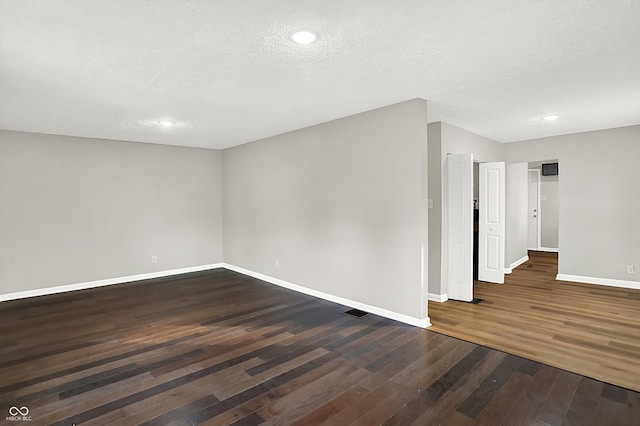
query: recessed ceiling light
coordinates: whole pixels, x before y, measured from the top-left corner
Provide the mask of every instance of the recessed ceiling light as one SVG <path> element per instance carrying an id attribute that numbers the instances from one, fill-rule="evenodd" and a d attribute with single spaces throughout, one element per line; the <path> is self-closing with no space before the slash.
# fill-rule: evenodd
<path id="1" fill-rule="evenodd" d="M 547 115 L 542 117 L 542 120 L 549 121 L 553 121 L 559 118 L 557 115 Z"/>
<path id="2" fill-rule="evenodd" d="M 175 125 L 176 123 L 172 121 L 168 120 L 160 120 L 156 123 L 164 127 L 170 127 Z"/>
<path id="3" fill-rule="evenodd" d="M 299 44 L 309 44 L 313 42 L 317 39 L 317 35 L 315 33 L 307 31 L 300 31 L 296 32 L 291 35 L 291 39 L 295 42 Z"/>

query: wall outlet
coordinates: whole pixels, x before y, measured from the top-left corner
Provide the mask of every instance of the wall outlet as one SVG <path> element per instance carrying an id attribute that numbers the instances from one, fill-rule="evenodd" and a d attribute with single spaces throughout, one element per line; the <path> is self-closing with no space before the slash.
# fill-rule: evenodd
<path id="1" fill-rule="evenodd" d="M 628 265 L 627 268 L 627 274 L 635 274 L 636 272 L 635 270 L 635 266 L 633 265 Z"/>
<path id="2" fill-rule="evenodd" d="M 158 260 L 157 257 L 158 256 L 151 256 L 151 263 L 156 264 Z"/>

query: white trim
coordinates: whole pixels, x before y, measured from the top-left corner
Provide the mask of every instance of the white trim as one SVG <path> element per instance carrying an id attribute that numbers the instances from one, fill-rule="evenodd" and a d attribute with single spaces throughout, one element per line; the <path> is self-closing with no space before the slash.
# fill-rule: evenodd
<path id="1" fill-rule="evenodd" d="M 448 300 L 448 296 L 447 293 L 442 294 L 428 293 L 428 300 L 431 301 L 442 303 L 447 301 Z"/>
<path id="2" fill-rule="evenodd" d="M 537 235 L 536 248 L 529 248 L 529 250 L 538 250 L 538 248 L 541 244 L 541 213 L 542 215 L 541 208 L 541 169 L 528 169 L 528 172 L 535 172 L 537 179 L 537 210 L 536 208 Z M 528 214 L 532 214 L 531 213 L 528 208 Z"/>
<path id="3" fill-rule="evenodd" d="M 552 252 L 559 252 L 559 250 L 558 248 L 544 247 L 540 247 L 535 251 Z"/>
<path id="4" fill-rule="evenodd" d="M 5 301 L 46 295 L 92 288 L 143 280 L 162 277 L 201 271 L 223 267 L 223 263 L 218 263 L 177 269 L 127 276 L 72 284 L 25 291 L 4 294 L 0 294 L 0 302 Z"/>
<path id="5" fill-rule="evenodd" d="M 512 270 L 516 268 L 529 260 L 529 256 L 527 255 L 526 255 L 512 263 L 510 266 L 510 270 L 511 268 Z"/>
<path id="6" fill-rule="evenodd" d="M 422 328 L 426 328 L 431 325 L 429 317 L 421 319 L 412 317 L 373 306 L 297 285 L 229 264 L 223 263 L 218 263 L 149 273 L 99 280 L 39 289 L 5 294 L 0 294 L 0 302 L 5 301 L 72 291 L 99 287 L 136 281 L 182 274 L 220 268 L 224 268 L 286 288 L 343 305 L 363 310 L 381 316 Z"/>
<path id="7" fill-rule="evenodd" d="M 515 268 L 516 268 L 530 259 L 528 255 L 519 259 L 512 263 L 511 264 L 508 268 L 505 268 L 505 274 L 511 274 Z"/>
<path id="8" fill-rule="evenodd" d="M 223 267 L 230 270 L 279 286 L 308 295 L 326 300 L 343 305 L 358 309 L 381 316 L 418 327 L 425 328 L 431 325 L 429 317 L 420 319 L 373 306 L 312 289 L 269 276 L 230 264 L 224 263 Z"/>
<path id="9" fill-rule="evenodd" d="M 569 281 L 591 284 L 596 284 L 601 285 L 618 287 L 636 289 L 640 290 L 640 281 L 631 281 L 614 279 L 600 278 L 595 277 L 583 276 L 564 274 L 557 274 L 556 280 Z"/>
<path id="10" fill-rule="evenodd" d="M 539 248 L 542 244 L 542 166 L 538 169 L 534 169 L 538 177 L 538 183 L 536 186 L 538 189 L 538 202 L 536 206 L 538 209 L 536 217 L 538 224 L 537 226 L 538 230 L 538 241 L 535 241 Z"/>

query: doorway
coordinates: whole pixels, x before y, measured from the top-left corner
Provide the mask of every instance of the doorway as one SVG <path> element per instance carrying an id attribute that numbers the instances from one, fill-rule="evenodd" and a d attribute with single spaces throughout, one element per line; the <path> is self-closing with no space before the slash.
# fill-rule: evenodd
<path id="1" fill-rule="evenodd" d="M 541 169 L 529 169 L 528 172 L 528 250 L 539 250 L 540 244 L 540 217 L 539 213 L 540 193 L 540 183 Z"/>
<path id="2" fill-rule="evenodd" d="M 559 161 L 554 159 L 548 160 L 528 163 L 529 188 L 528 195 L 529 202 L 528 211 L 528 246 L 531 251 L 559 252 Z"/>
<path id="3" fill-rule="evenodd" d="M 447 291 L 448 298 L 468 302 L 473 301 L 473 287 L 474 279 L 496 283 L 504 283 L 505 237 L 505 162 L 474 163 L 472 153 L 465 154 L 447 154 L 444 166 L 443 217 L 443 277 Z M 477 266 L 477 274 L 474 278 L 474 266 Z"/>
<path id="4" fill-rule="evenodd" d="M 473 280 L 478 281 L 478 266 L 479 252 L 478 248 L 479 237 L 478 233 L 479 229 L 479 161 L 474 161 L 473 166 Z"/>

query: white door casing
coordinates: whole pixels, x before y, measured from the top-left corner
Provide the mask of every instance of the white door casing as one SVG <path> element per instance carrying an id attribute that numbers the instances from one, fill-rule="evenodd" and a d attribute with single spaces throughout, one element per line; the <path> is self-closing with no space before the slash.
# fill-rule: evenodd
<path id="1" fill-rule="evenodd" d="M 540 220 L 540 169 L 529 169 L 528 174 L 528 248 L 532 250 L 538 250 L 540 247 L 540 237 L 541 235 Z"/>
<path id="2" fill-rule="evenodd" d="M 447 208 L 445 216 L 447 237 L 446 246 L 446 267 L 445 280 L 448 298 L 468 302 L 473 300 L 473 273 L 472 268 L 473 260 L 473 154 L 453 154 L 447 156 L 445 163 L 445 204 Z"/>
<path id="3" fill-rule="evenodd" d="M 505 241 L 505 162 L 491 162 L 489 163 L 481 163 L 479 169 L 480 208 L 479 215 L 479 251 L 478 280 L 496 283 L 504 283 Z"/>

